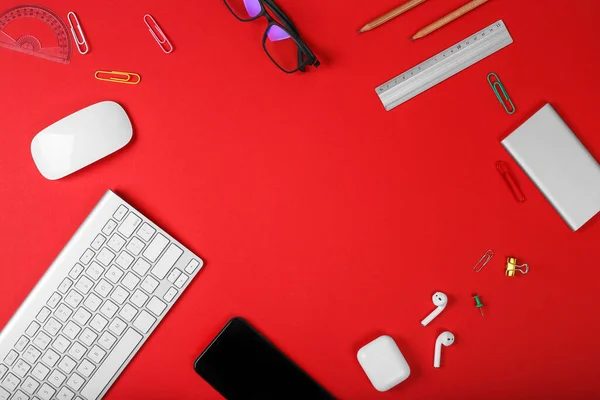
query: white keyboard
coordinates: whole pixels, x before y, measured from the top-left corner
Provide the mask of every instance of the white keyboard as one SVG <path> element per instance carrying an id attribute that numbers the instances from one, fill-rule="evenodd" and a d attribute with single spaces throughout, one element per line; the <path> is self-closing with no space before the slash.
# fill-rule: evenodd
<path id="1" fill-rule="evenodd" d="M 203 261 L 109 190 L 71 239 L 5 327 L 0 333 L 0 400 L 50 399 L 69 400 L 89 400 L 102 398 L 109 388 L 203 266 Z"/>

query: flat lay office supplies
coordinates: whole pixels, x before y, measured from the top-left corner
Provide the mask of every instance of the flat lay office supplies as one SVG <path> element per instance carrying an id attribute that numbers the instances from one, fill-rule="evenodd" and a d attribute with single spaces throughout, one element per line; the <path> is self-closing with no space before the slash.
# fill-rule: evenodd
<path id="1" fill-rule="evenodd" d="M 436 292 L 432 297 L 433 302 L 436 307 L 426 318 L 421 321 L 422 326 L 426 326 L 434 319 L 444 310 L 447 305 L 448 300 L 447 295 L 441 292 Z"/>
<path id="2" fill-rule="evenodd" d="M 125 84 L 138 85 L 141 81 L 141 77 L 139 74 L 131 72 L 113 71 L 96 71 L 94 77 L 98 80 Z"/>
<path id="3" fill-rule="evenodd" d="M 504 140 L 502 144 L 573 231 L 577 230 L 600 211 L 600 165 L 583 145 L 550 104 L 546 104 Z"/>
<path id="4" fill-rule="evenodd" d="M 372 341 L 361 348 L 357 353 L 357 357 L 358 361 L 369 380 L 375 389 L 381 392 L 389 390 L 404 381 L 410 376 L 411 370 L 404 356 L 393 338 L 387 335 L 383 335 Z"/>
<path id="5" fill-rule="evenodd" d="M 498 100 L 501 104 L 507 113 L 511 115 L 515 113 L 516 111 L 514 104 L 508 94 L 498 75 L 492 72 L 487 75 L 487 80 L 491 87 Z"/>
<path id="6" fill-rule="evenodd" d="M 441 356 L 441 349 L 443 344 L 446 347 L 451 346 L 454 342 L 455 338 L 453 334 L 448 331 L 444 331 L 446 332 L 441 333 L 436 340 L 435 344 L 434 357 L 434 368 L 440 368 Z"/>
<path id="7" fill-rule="evenodd" d="M 171 43 L 158 24 L 153 17 L 149 14 L 145 14 L 143 18 L 144 22 L 148 28 L 149 31 L 161 49 L 165 54 L 170 54 L 174 49 Z"/>
<path id="8" fill-rule="evenodd" d="M 89 51 L 89 46 L 86 39 L 79 21 L 75 13 L 70 11 L 67 15 L 67 19 L 69 23 L 73 39 L 75 43 L 75 46 L 79 53 L 83 55 L 87 54 Z"/>
<path id="9" fill-rule="evenodd" d="M 298 399 L 332 400 L 332 396 L 274 345 L 242 318 L 236 317 L 229 321 L 218 335 L 202 353 L 194 363 L 194 370 L 227 400 L 246 399 L 281 399 L 285 398 Z"/>
<path id="10" fill-rule="evenodd" d="M 490 0 L 473 0 L 449 14 L 431 24 L 417 32 L 410 40 L 415 40 L 426 36 L 430 34 L 451 22 L 455 20 L 476 8 Z"/>
<path id="11" fill-rule="evenodd" d="M 481 270 L 490 262 L 494 255 L 493 249 L 492 251 L 491 249 L 486 251 L 478 261 L 472 269 L 476 272 L 481 272 Z"/>
<path id="12" fill-rule="evenodd" d="M 509 188 L 515 199 L 518 203 L 523 203 L 526 199 L 518 183 L 511 173 L 507 163 L 503 161 L 497 161 L 496 166 L 497 170 L 506 183 Z"/>
<path id="13" fill-rule="evenodd" d="M 109 190 L 92 211 L 0 334 L 0 373 L 5 374 L 3 388 L 13 395 L 19 386 L 29 395 L 35 395 L 45 399 L 73 398 L 78 395 L 89 400 L 101 398 L 145 342 L 203 266 L 202 260 L 162 230 L 129 204 Z"/>
<path id="14" fill-rule="evenodd" d="M 529 271 L 529 266 L 530 265 L 526 264 L 519 265 L 517 259 L 513 257 L 508 257 L 506 266 L 505 270 L 506 276 L 513 277 L 516 275 L 516 272 L 520 272 L 522 274 L 527 274 Z"/>
<path id="15" fill-rule="evenodd" d="M 474 295 L 473 298 L 474 298 L 476 303 L 475 305 L 480 311 L 482 316 L 484 316 L 483 309 L 483 305 L 480 299 L 479 300 L 479 295 Z"/>
<path id="16" fill-rule="evenodd" d="M 372 30 L 397 17 L 411 9 L 425 2 L 427 0 L 411 0 L 406 2 L 398 7 L 385 14 L 370 22 L 361 28 L 358 33 L 366 32 Z"/>
<path id="17" fill-rule="evenodd" d="M 62 19 L 50 9 L 40 6 L 27 5 L 14 7 L 0 14 L 0 47 L 6 48 L 52 61 L 69 64 L 72 50 L 66 25 Z"/>
<path id="18" fill-rule="evenodd" d="M 409 100 L 450 77 L 511 44 L 513 40 L 504 23 L 500 20 L 412 68 L 376 88 L 376 92 L 385 108 L 388 111 Z"/>
<path id="19" fill-rule="evenodd" d="M 117 103 L 110 101 L 104 101 L 85 108 L 70 115 L 51 125 L 40 132 L 34 137 L 31 143 L 31 153 L 36 166 L 42 175 L 49 180 L 54 180 L 62 178 L 115 152 L 125 146 L 131 140 L 133 131 L 131 122 L 124 109 Z"/>
<path id="20" fill-rule="evenodd" d="M 267 55 L 276 66 L 286 73 L 293 73 L 299 71 L 304 72 L 307 66 L 319 67 L 320 63 L 314 54 L 302 39 L 290 18 L 278 7 L 273 0 L 224 0 L 226 6 L 236 18 L 242 22 L 251 22 L 263 16 L 269 21 L 261 42 Z"/>

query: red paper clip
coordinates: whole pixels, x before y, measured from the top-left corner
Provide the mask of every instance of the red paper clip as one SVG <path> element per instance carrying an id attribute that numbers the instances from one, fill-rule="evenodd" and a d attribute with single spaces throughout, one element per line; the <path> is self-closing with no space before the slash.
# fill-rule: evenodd
<path id="1" fill-rule="evenodd" d="M 497 161 L 496 166 L 498 171 L 504 179 L 512 193 L 515 199 L 519 203 L 523 203 L 526 199 L 517 182 L 511 174 L 507 164 L 502 161 Z"/>
<path id="2" fill-rule="evenodd" d="M 154 19 L 150 14 L 145 14 L 143 19 L 153 37 L 165 54 L 169 54 L 174 50 L 172 45 L 160 27 Z"/>

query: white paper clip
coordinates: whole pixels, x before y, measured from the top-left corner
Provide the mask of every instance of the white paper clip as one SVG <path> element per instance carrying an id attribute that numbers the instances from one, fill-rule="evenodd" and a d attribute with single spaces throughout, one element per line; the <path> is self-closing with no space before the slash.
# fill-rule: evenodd
<path id="1" fill-rule="evenodd" d="M 174 50 L 172 45 L 162 30 L 153 17 L 149 14 L 145 14 L 143 19 L 149 30 L 151 34 L 154 38 L 164 53 L 169 54 Z"/>
<path id="2" fill-rule="evenodd" d="M 67 16 L 73 38 L 77 49 L 81 55 L 87 54 L 89 50 L 89 46 L 86 41 L 85 37 L 80 24 L 76 15 L 74 12 L 69 12 Z M 81 37 L 81 41 L 77 35 L 71 16 L 73 17 L 75 23 Z M 86 51 L 82 51 L 82 47 L 83 45 Z"/>

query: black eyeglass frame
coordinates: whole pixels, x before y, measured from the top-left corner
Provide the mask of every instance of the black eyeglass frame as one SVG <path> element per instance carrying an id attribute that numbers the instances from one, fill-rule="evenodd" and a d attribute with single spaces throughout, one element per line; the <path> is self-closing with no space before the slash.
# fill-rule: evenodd
<path id="1" fill-rule="evenodd" d="M 241 22 L 251 22 L 256 20 L 261 17 L 265 17 L 268 22 L 267 27 L 263 36 L 262 45 L 265 52 L 274 64 L 281 70 L 286 73 L 290 74 L 298 71 L 305 72 L 305 67 L 310 65 L 317 67 L 321 64 L 314 54 L 300 36 L 297 29 L 289 17 L 275 4 L 273 0 L 256 0 L 260 3 L 261 11 L 256 16 L 245 19 L 238 16 L 230 6 L 227 0 L 223 0 L 226 6 L 233 15 Z M 266 47 L 266 40 L 268 40 L 268 32 L 272 26 L 277 26 L 287 32 L 297 45 L 298 51 L 298 68 L 288 71 L 278 64 L 276 60 L 270 54 Z M 268 8 L 283 24 L 280 23 L 271 16 L 267 10 Z"/>

